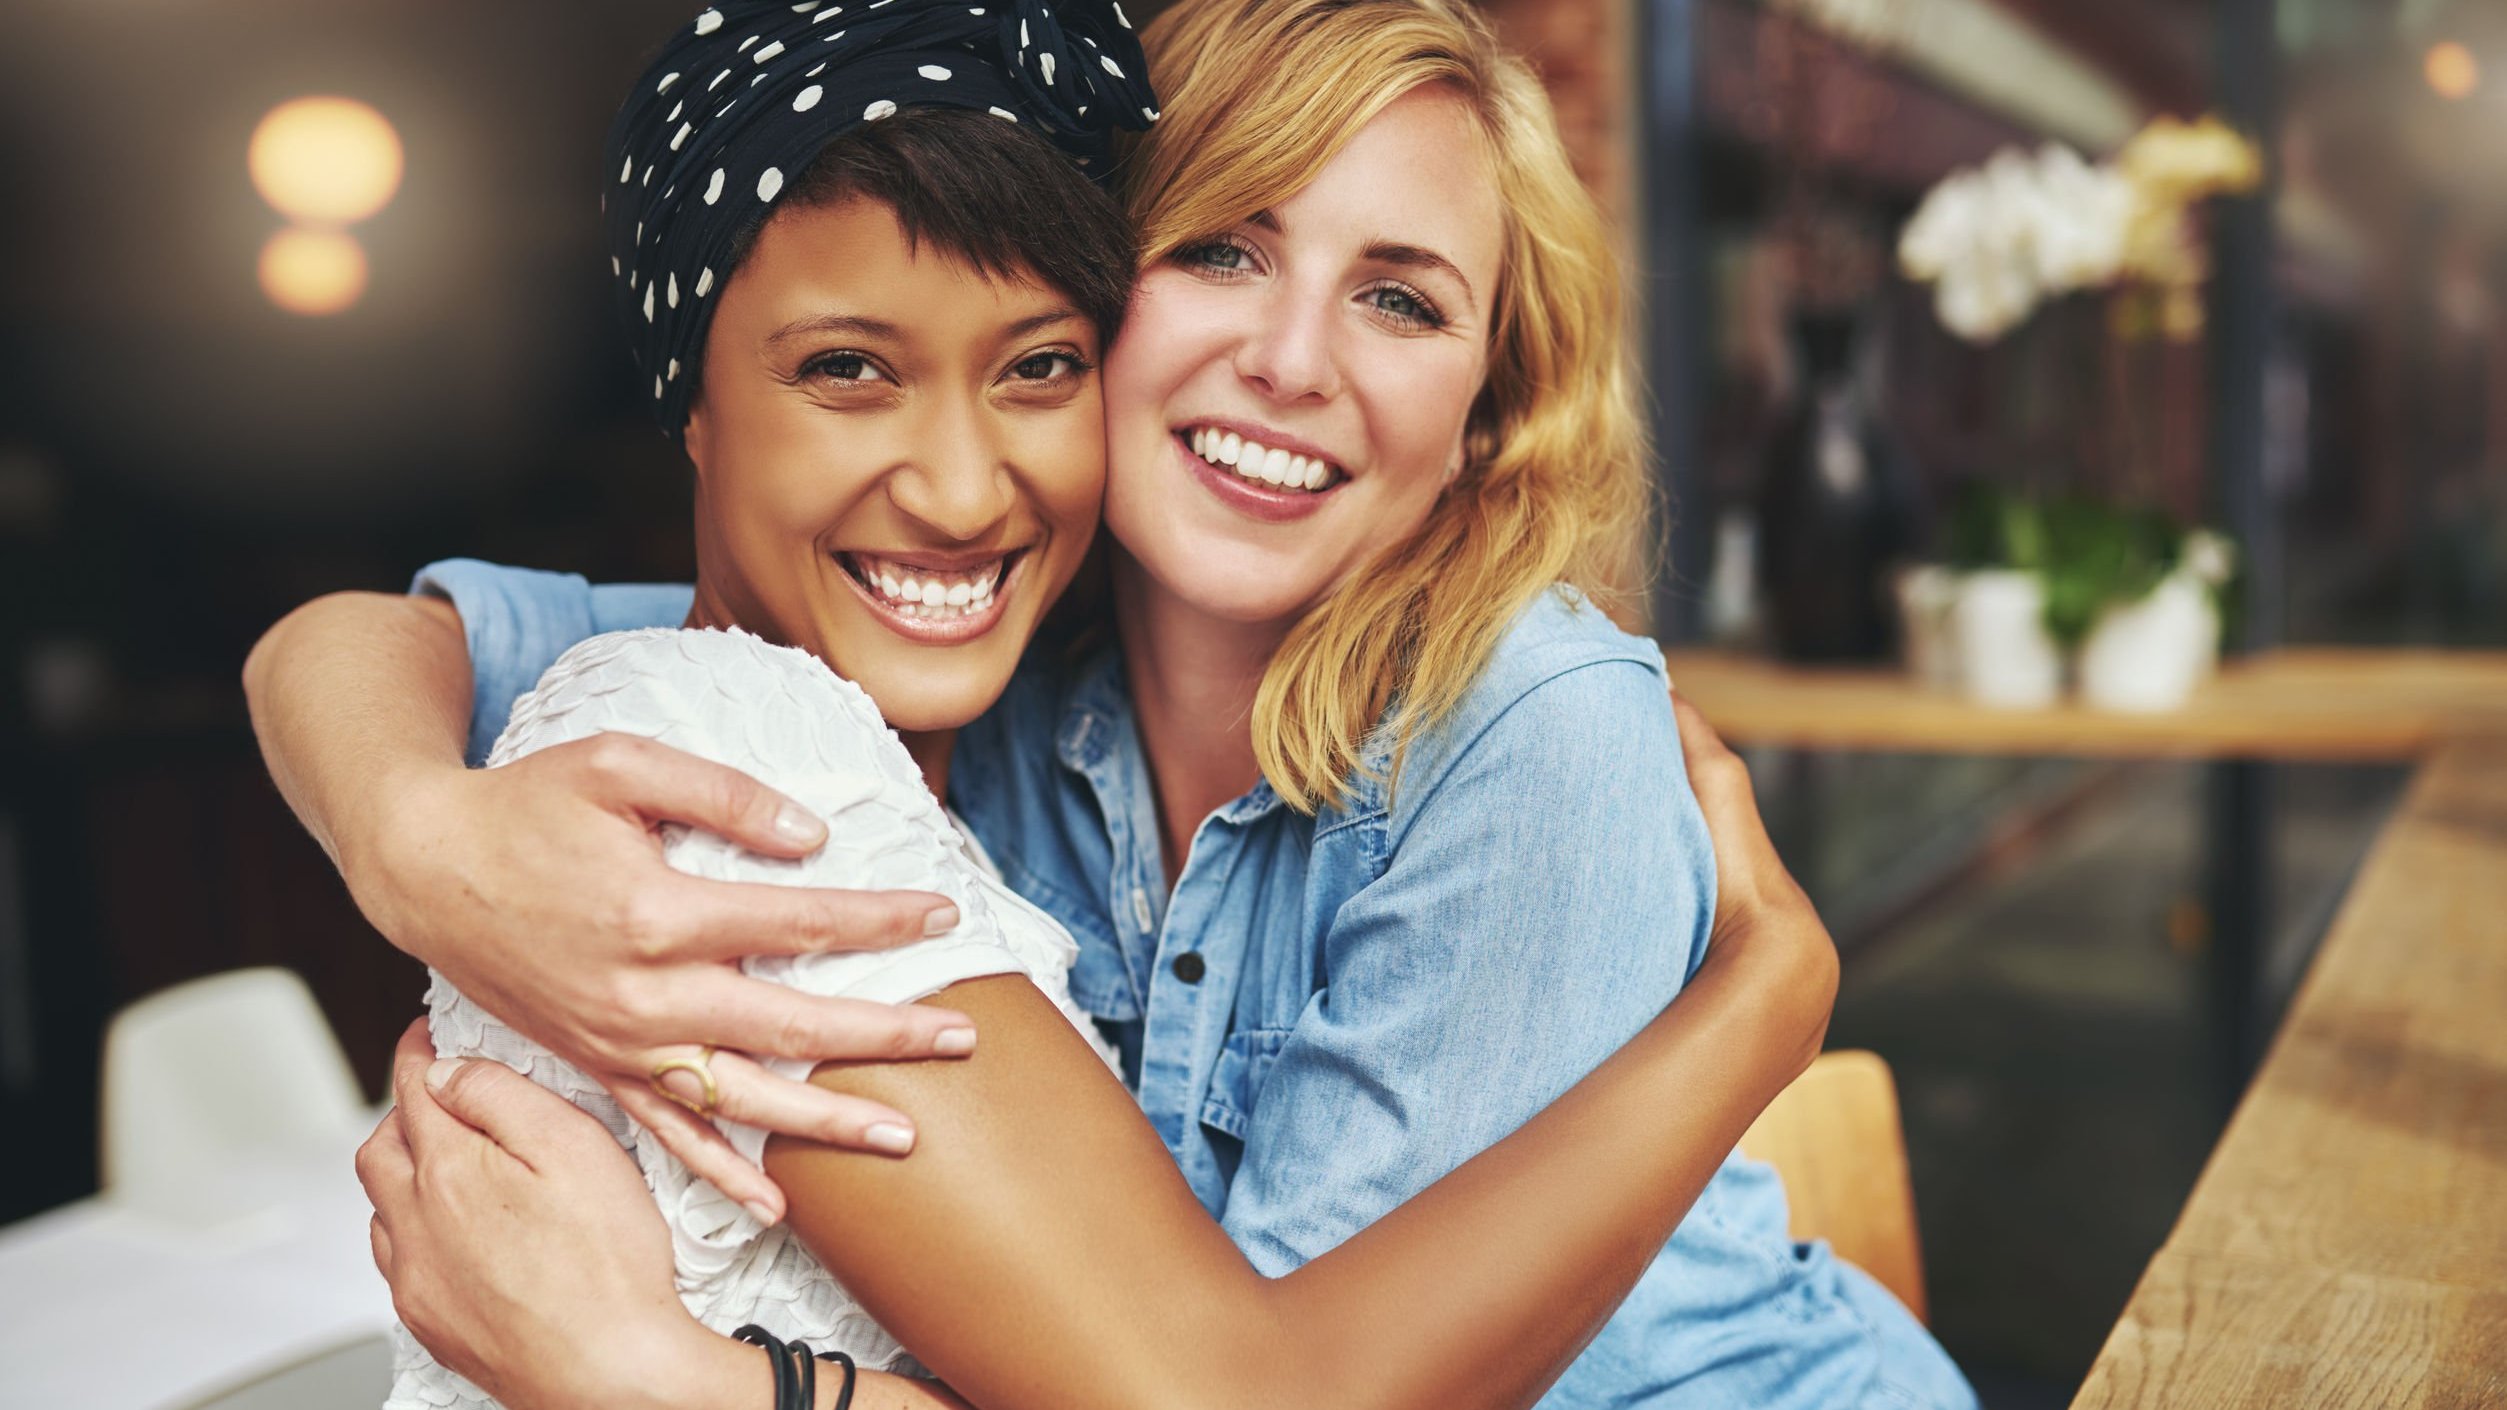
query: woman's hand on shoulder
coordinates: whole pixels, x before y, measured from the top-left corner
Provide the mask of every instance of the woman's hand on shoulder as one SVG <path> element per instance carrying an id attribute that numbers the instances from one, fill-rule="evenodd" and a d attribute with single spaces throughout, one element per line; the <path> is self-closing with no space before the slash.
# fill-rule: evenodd
<path id="1" fill-rule="evenodd" d="M 652 1090 L 647 1077 L 664 1058 L 695 1056 L 694 1044 L 821 1061 L 959 1056 L 973 1049 L 974 1029 L 964 1016 L 943 1010 L 807 996 L 741 974 L 735 961 L 749 955 L 886 948 L 950 928 L 956 917 L 945 898 L 920 892 L 873 893 L 740 884 L 687 877 L 664 862 L 656 827 L 670 821 L 713 832 L 762 855 L 803 856 L 825 841 L 822 821 L 742 773 L 641 738 L 609 734 L 551 747 L 492 770 L 433 769 L 390 780 L 363 837 L 340 836 L 340 866 L 366 915 L 400 947 L 428 961 L 474 1002 L 594 1078 L 691 1168 L 771 1222 L 785 1208 L 781 1191 L 705 1122 Z M 892 1109 L 781 1078 L 730 1052 L 712 1060 L 723 1114 L 779 1132 L 849 1147 L 899 1154 L 912 1143 L 912 1122 Z"/>
<path id="2" fill-rule="evenodd" d="M 1799 1073 L 1820 1051 L 1836 996 L 1840 969 L 1835 944 L 1806 893 L 1778 855 L 1759 812 L 1747 765 L 1721 739 L 1698 709 L 1674 690 L 1673 701 L 1687 772 L 1712 839 L 1718 889 L 1707 962 L 1747 965 L 1768 991 L 1771 1017 L 1791 1024 L 1801 1037 Z"/>

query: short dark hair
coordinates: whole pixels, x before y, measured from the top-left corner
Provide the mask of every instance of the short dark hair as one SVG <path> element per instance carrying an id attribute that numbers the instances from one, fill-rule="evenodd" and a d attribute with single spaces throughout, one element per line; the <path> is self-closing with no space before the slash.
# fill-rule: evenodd
<path id="1" fill-rule="evenodd" d="M 1109 344 L 1120 331 L 1135 271 L 1136 244 L 1121 206 L 1067 155 L 1012 121 L 967 109 L 934 106 L 908 109 L 886 119 L 861 125 L 831 141 L 785 191 L 776 208 L 822 208 L 856 197 L 876 200 L 892 209 L 911 248 L 927 243 L 991 278 L 1032 279 L 1069 296 Z M 728 268 L 734 271 L 744 262 L 771 213 L 736 239 Z"/>

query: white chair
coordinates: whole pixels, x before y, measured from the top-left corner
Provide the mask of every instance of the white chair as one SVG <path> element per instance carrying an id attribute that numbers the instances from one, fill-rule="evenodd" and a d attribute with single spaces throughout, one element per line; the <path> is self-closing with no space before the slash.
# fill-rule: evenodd
<path id="1" fill-rule="evenodd" d="M 386 1335 L 362 1337 L 308 1357 L 188 1406 L 186 1410 L 333 1410 L 380 1405 L 389 1395 L 393 1381 L 393 1345 Z"/>
<path id="2" fill-rule="evenodd" d="M 256 967 L 178 985 L 135 1003 L 116 1015 L 106 1039 L 102 1109 L 104 1194 L 120 1206 L 186 1225 L 214 1224 L 259 1211 L 273 1193 L 261 1177 L 270 1170 L 338 1160 L 373 1122 L 344 1055 L 304 981 L 288 970 Z"/>

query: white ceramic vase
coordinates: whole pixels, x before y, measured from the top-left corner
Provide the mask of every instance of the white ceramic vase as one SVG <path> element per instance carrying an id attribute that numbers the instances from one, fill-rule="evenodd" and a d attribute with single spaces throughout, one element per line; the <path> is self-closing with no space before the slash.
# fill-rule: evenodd
<path id="1" fill-rule="evenodd" d="M 1962 575 L 1956 600 L 1949 613 L 1950 637 L 1957 655 L 1958 676 L 1965 694 L 1978 703 L 1999 708 L 2037 708 L 2053 704 L 2061 692 L 2063 657 L 2044 623 L 2046 596 L 2043 580 L 2033 572 L 1999 568 Z"/>
<path id="2" fill-rule="evenodd" d="M 2218 613 L 2206 586 L 2189 572 L 2171 574 L 2139 602 L 2106 608 L 2084 644 L 2079 660 L 2082 698 L 2095 709 L 2137 713 L 2161 712 L 2181 707 L 2216 665 L 2220 634 Z"/>
<path id="3" fill-rule="evenodd" d="M 1936 563 L 1905 568 L 1895 579 L 1905 661 L 1913 678 L 1927 690 L 1956 691 L 1960 684 L 1959 659 L 1952 618 L 1960 592 L 1960 577 L 1954 570 Z"/>

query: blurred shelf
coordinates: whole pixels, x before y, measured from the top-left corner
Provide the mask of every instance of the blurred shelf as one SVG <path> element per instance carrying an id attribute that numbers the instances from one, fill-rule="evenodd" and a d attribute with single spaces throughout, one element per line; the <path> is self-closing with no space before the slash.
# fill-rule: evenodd
<path id="1" fill-rule="evenodd" d="M 2507 737 L 2507 652 L 2290 647 L 2230 663 L 2181 710 L 2147 715 L 2100 712 L 2072 702 L 2040 710 L 1998 710 L 1920 687 L 1899 670 L 1796 667 L 1719 650 L 1667 652 L 1672 680 L 1731 744 L 1877 752 L 1999 754 L 2343 762 L 2408 762 L 2452 738 Z"/>
<path id="2" fill-rule="evenodd" d="M 2152 1406 L 2285 1407 L 2492 1405 L 2507 1401 L 2507 1030 L 2497 1014 L 2507 971 L 2507 737 L 2447 743 L 2430 756 L 2358 878 L 2279 1035 L 2165 1246 L 2148 1268 L 2075 1403 L 2075 1410 Z"/>

